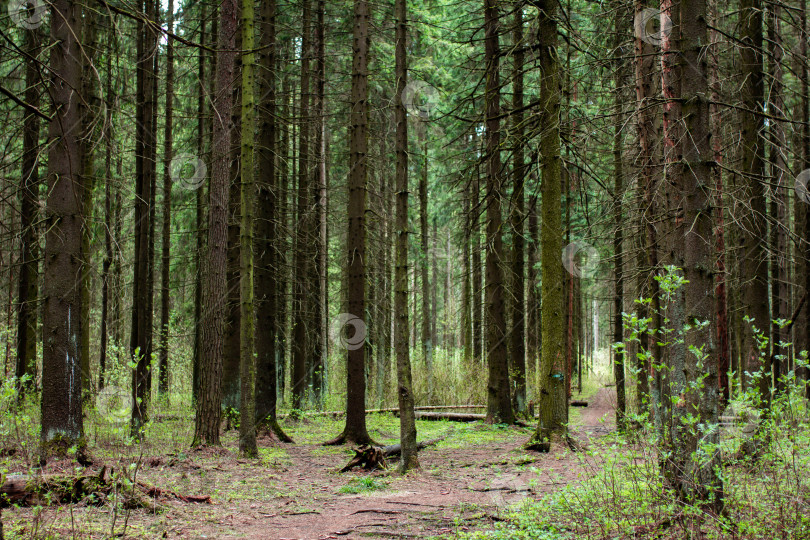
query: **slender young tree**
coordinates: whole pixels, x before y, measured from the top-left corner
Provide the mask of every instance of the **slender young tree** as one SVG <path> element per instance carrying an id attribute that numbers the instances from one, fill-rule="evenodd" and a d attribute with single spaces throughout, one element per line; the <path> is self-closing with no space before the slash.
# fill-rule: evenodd
<path id="1" fill-rule="evenodd" d="M 623 189 L 624 180 L 622 148 L 622 127 L 623 123 L 622 104 L 622 70 L 621 45 L 624 11 L 617 5 L 614 24 L 615 83 L 614 88 L 615 110 L 613 141 L 613 164 L 614 188 L 613 193 L 614 227 L 614 279 L 613 342 L 618 343 L 623 342 L 623 322 L 622 318 L 624 297 L 623 241 Z M 625 351 L 618 347 L 614 349 L 613 364 L 617 398 L 616 411 L 616 424 L 619 431 L 624 431 L 626 410 L 625 385 Z"/>
<path id="2" fill-rule="evenodd" d="M 39 243 L 36 223 L 40 184 L 38 152 L 41 120 L 39 115 L 29 112 L 23 119 L 23 144 L 22 177 L 20 189 L 20 223 L 21 231 L 17 313 L 17 358 L 15 370 L 15 377 L 20 378 L 26 375 L 32 379 L 27 386 L 33 386 L 36 374 L 37 342 L 37 307 L 39 288 Z M 36 62 L 41 46 L 41 32 L 37 29 L 27 29 L 25 33 L 25 50 L 29 57 L 26 61 L 25 81 L 26 85 L 25 102 L 35 108 L 39 108 L 41 91 L 39 70 Z"/>
<path id="3" fill-rule="evenodd" d="M 132 373 L 132 411 L 130 429 L 132 437 L 142 437 L 142 429 L 147 420 L 151 373 L 153 317 L 152 306 L 152 282 L 151 275 L 153 248 L 153 233 L 155 169 L 154 161 L 150 159 L 155 153 L 156 139 L 155 109 L 156 105 L 156 79 L 157 35 L 151 26 L 145 24 L 139 19 L 137 27 L 136 134 L 135 154 L 136 168 L 135 227 L 133 278 L 132 328 L 130 336 L 130 355 L 136 366 Z M 155 20 L 156 4 L 155 0 L 145 0 L 144 20 Z"/>
<path id="4" fill-rule="evenodd" d="M 312 333 L 311 335 L 313 284 L 310 280 L 314 264 L 312 247 L 315 240 L 310 234 L 313 227 L 314 210 L 311 198 L 312 192 L 310 120 L 312 40 L 311 21 L 312 17 L 311 0 L 303 0 L 300 79 L 301 83 L 299 126 L 298 165 L 297 222 L 295 229 L 295 255 L 293 308 L 292 373 L 292 406 L 295 412 L 303 409 L 311 378 L 309 367 L 312 363 Z"/>
<path id="5" fill-rule="evenodd" d="M 160 340 L 158 356 L 159 372 L 158 395 L 168 401 L 169 381 L 168 343 L 170 303 L 169 299 L 170 285 L 171 203 L 172 182 L 170 168 L 173 150 L 173 114 L 174 80 L 174 47 L 173 40 L 170 36 L 167 43 L 166 62 L 166 86 L 165 109 L 164 142 L 162 226 L 161 279 Z M 169 0 L 167 8 L 167 23 L 169 33 L 173 32 L 174 12 L 174 5 L 173 0 Z"/>
<path id="6" fill-rule="evenodd" d="M 235 38 L 237 23 L 237 0 L 222 0 L 219 16 L 218 55 L 216 65 L 214 107 L 217 113 L 213 123 L 212 170 L 209 194 L 209 222 L 208 249 L 203 300 L 205 307 L 202 320 L 202 340 L 200 368 L 200 386 L 196 408 L 195 432 L 192 444 L 220 445 L 219 429 L 222 397 L 223 339 L 227 296 L 226 283 L 229 190 L 233 97 L 232 93 L 235 65 Z"/>
<path id="7" fill-rule="evenodd" d="M 407 29 L 407 11 L 406 0 L 395 0 L 396 36 L 395 56 L 396 70 L 396 94 L 395 99 L 396 135 L 396 227 L 397 235 L 395 281 L 395 346 L 397 362 L 398 400 L 400 414 L 401 472 L 420 467 L 417 452 L 417 435 L 415 423 L 414 402 L 409 351 L 408 292 L 408 236 L 409 232 L 408 215 L 408 135 L 407 116 L 402 100 L 407 78 L 407 56 L 406 51 Z"/>

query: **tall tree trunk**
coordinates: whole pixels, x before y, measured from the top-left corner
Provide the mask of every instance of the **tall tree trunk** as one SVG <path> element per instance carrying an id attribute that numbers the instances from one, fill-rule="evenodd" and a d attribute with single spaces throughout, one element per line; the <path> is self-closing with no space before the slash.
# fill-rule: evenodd
<path id="1" fill-rule="evenodd" d="M 516 49 L 513 61 L 513 90 L 512 109 L 517 112 L 512 118 L 515 146 L 513 158 L 513 191 L 514 207 L 511 217 L 512 241 L 512 274 L 511 285 L 512 331 L 510 335 L 509 352 L 514 390 L 514 412 L 521 415 L 527 412 L 526 390 L 525 324 L 526 320 L 524 265 L 525 177 L 527 172 L 524 158 L 523 93 L 524 87 L 523 78 L 524 62 L 523 13 L 522 9 L 516 9 L 513 36 L 513 45 Z"/>
<path id="2" fill-rule="evenodd" d="M 314 211 L 311 198 L 312 189 L 311 185 L 310 162 L 311 143 L 310 136 L 310 112 L 309 107 L 311 98 L 310 67 L 312 53 L 311 0 L 303 0 L 302 38 L 301 43 L 301 85 L 299 123 L 297 223 L 295 241 L 295 252 L 293 310 L 292 407 L 294 411 L 303 409 L 310 380 L 310 372 L 308 364 L 312 363 L 312 328 L 308 326 L 312 319 L 312 283 L 310 279 L 314 262 L 312 245 L 315 239 L 310 236 Z"/>
<path id="3" fill-rule="evenodd" d="M 465 367 L 473 368 L 472 363 L 475 353 L 473 345 L 472 322 L 473 297 L 472 286 L 471 244 L 472 238 L 472 218 L 471 197 L 473 181 L 469 180 L 465 185 L 463 196 L 463 213 L 464 217 L 463 244 L 462 248 L 463 262 L 462 270 L 463 274 L 462 295 L 462 333 Z"/>
<path id="4" fill-rule="evenodd" d="M 108 32 L 108 51 L 106 63 L 106 81 L 104 95 L 105 99 L 106 111 L 104 138 L 105 144 L 105 168 L 104 239 L 104 257 L 102 265 L 102 305 L 100 335 L 100 344 L 98 390 L 104 389 L 108 354 L 110 306 L 110 288 L 112 278 L 110 270 L 113 263 L 113 219 L 114 205 L 112 189 L 113 182 L 112 171 L 113 135 L 113 112 L 114 101 L 112 95 L 113 84 L 112 80 L 113 32 Z M 113 309 L 113 316 L 118 315 Z"/>
<path id="5" fill-rule="evenodd" d="M 500 50 L 499 41 L 500 25 L 497 0 L 484 0 L 485 59 L 486 63 L 485 116 L 485 154 L 487 190 L 486 299 L 487 318 L 486 331 L 487 358 L 489 369 L 487 388 L 487 421 L 497 423 L 513 423 L 514 419 L 509 390 L 509 368 L 507 355 L 506 326 L 504 302 L 504 274 L 502 264 L 504 253 L 502 237 L 502 217 L 501 210 L 503 190 L 500 151 L 500 88 L 499 65 Z"/>
<path id="6" fill-rule="evenodd" d="M 94 64 L 98 56 L 98 15 L 96 9 L 84 8 L 82 47 L 83 53 L 82 58 L 83 63 L 82 70 L 83 123 L 81 143 L 83 198 L 83 211 L 89 224 L 92 220 L 93 208 L 93 198 L 96 181 L 95 168 L 95 141 L 96 127 L 102 124 L 96 114 L 100 111 L 97 80 L 98 73 Z M 82 311 L 81 316 L 83 324 L 80 340 L 82 367 L 82 390 L 84 399 L 88 399 L 91 388 L 90 345 L 90 318 L 92 279 L 94 273 L 92 262 L 92 228 L 85 225 L 82 229 L 82 252 L 84 257 L 82 271 Z"/>
<path id="7" fill-rule="evenodd" d="M 680 7 L 681 34 L 679 48 L 685 61 L 679 65 L 681 86 L 680 95 L 685 133 L 679 143 L 685 166 L 681 168 L 680 187 L 683 193 L 684 222 L 688 224 L 683 238 L 685 290 L 685 321 L 690 327 L 684 337 L 687 352 L 684 364 L 685 387 L 681 388 L 680 401 L 673 423 L 676 467 L 680 472 L 675 485 L 685 501 L 704 500 L 718 516 L 722 510 L 724 498 L 721 474 L 720 453 L 716 449 L 719 444 L 718 419 L 718 367 L 716 353 L 716 308 L 714 290 L 714 257 L 712 201 L 712 168 L 717 166 L 714 161 L 709 103 L 708 70 L 704 54 L 709 41 L 707 0 L 681 0 Z M 691 418 L 696 414 L 698 418 L 696 425 Z"/>
<path id="8" fill-rule="evenodd" d="M 553 0 L 542 0 L 537 4 L 540 12 L 538 19 L 537 40 L 540 47 L 539 62 L 543 76 L 540 82 L 540 102 L 544 104 L 540 119 L 545 127 L 540 140 L 540 148 L 542 179 L 541 190 L 541 232 L 542 311 L 541 332 L 544 343 L 538 377 L 539 387 L 538 401 L 539 421 L 530 445 L 541 451 L 549 451 L 552 434 L 564 431 L 568 413 L 565 386 L 564 359 L 561 346 L 564 342 L 563 307 L 563 268 L 559 260 L 563 250 L 560 208 L 561 192 L 560 125 L 560 85 L 559 62 L 556 51 L 557 33 L 557 3 Z"/>
<path id="9" fill-rule="evenodd" d="M 279 189 L 276 172 L 276 102 L 277 98 L 275 82 L 277 53 L 276 28 L 277 2 L 272 0 L 262 3 L 262 26 L 260 30 L 260 61 L 262 68 L 259 80 L 260 108 L 258 143 L 258 214 L 256 224 L 255 252 L 257 257 L 255 273 L 256 331 L 256 417 L 258 426 L 268 426 L 283 442 L 292 442 L 277 422 L 277 364 L 281 320 L 278 313 L 278 306 L 285 301 L 279 290 L 278 267 L 280 259 L 279 210 Z"/>
<path id="10" fill-rule="evenodd" d="M 367 0 L 354 0 L 352 84 L 351 97 L 351 117 L 349 135 L 349 166 L 347 215 L 348 219 L 347 252 L 348 309 L 355 332 L 353 344 L 349 347 L 347 355 L 347 407 L 345 428 L 341 435 L 331 442 L 336 444 L 347 441 L 359 444 L 373 443 L 366 427 L 365 400 L 366 396 L 365 367 L 366 344 L 364 339 L 360 342 L 358 332 L 365 332 L 366 232 L 365 220 L 366 204 L 366 188 L 368 173 L 368 58 L 370 46 L 369 31 L 369 6 Z"/>
<path id="11" fill-rule="evenodd" d="M 169 297 L 170 285 L 171 201 L 172 182 L 170 168 L 173 150 L 173 127 L 174 55 L 173 40 L 170 36 L 167 43 L 166 70 L 166 83 L 164 143 L 163 198 L 161 284 L 161 302 L 160 343 L 158 356 L 159 368 L 158 395 L 168 401 L 169 395 L 169 380 L 168 345 L 170 305 Z M 167 18 L 168 31 L 173 33 L 174 12 L 174 5 L 173 0 L 168 0 Z"/>
<path id="12" fill-rule="evenodd" d="M 240 241 L 241 217 L 242 213 L 241 200 L 241 161 L 240 156 L 242 79 L 241 75 L 242 57 L 239 53 L 235 58 L 235 68 L 232 88 L 233 98 L 231 113 L 233 120 L 231 143 L 228 226 L 228 255 L 226 276 L 228 301 L 227 300 L 222 380 L 222 400 L 223 411 L 234 412 L 240 407 L 241 324 L 241 307 L 240 270 L 242 245 Z M 235 38 L 235 48 L 242 51 L 241 14 L 241 1 L 237 1 L 237 26 Z M 233 427 L 230 423 L 231 415 L 226 417 L 226 429 Z"/>
<path id="13" fill-rule="evenodd" d="M 80 44 L 77 37 L 81 35 L 81 5 L 70 0 L 54 0 L 51 4 L 51 19 L 50 37 L 60 45 L 51 49 L 49 68 L 51 74 L 48 89 L 54 112 L 49 128 L 50 145 L 48 159 L 44 280 L 43 334 L 44 338 L 41 407 L 41 450 L 43 459 L 52 454 L 63 453 L 76 444 L 81 452 L 85 444 L 82 411 L 81 364 L 79 340 L 84 322 L 81 318 L 81 277 L 83 208 L 83 189 L 79 166 L 82 162 L 79 138 L 81 134 L 80 100 L 77 95 L 81 85 L 82 70 Z"/>
<path id="14" fill-rule="evenodd" d="M 421 143 L 422 159 L 418 188 L 419 200 L 420 234 L 420 252 L 418 257 L 421 283 L 421 346 L 423 358 L 425 364 L 428 389 L 428 401 L 432 403 L 433 395 L 432 350 L 434 345 L 430 338 L 430 324 L 431 320 L 430 303 L 429 259 L 428 204 L 428 149 L 427 134 L 428 128 L 426 122 L 417 114 L 416 123 L 418 138 Z"/>
<path id="15" fill-rule="evenodd" d="M 481 364 L 485 361 L 486 356 L 483 347 L 483 324 L 482 301 L 483 283 L 480 235 L 481 237 L 480 222 L 481 209 L 480 202 L 480 163 L 476 168 L 476 177 L 472 182 L 471 197 L 472 213 L 471 217 L 472 255 L 472 299 L 471 303 L 472 317 L 473 351 L 474 358 Z"/>
<path id="16" fill-rule="evenodd" d="M 38 154 L 40 130 L 40 119 L 38 115 L 29 113 L 23 120 L 23 145 L 20 218 L 21 237 L 20 248 L 20 264 L 17 312 L 17 360 L 14 374 L 18 379 L 27 375 L 31 380 L 22 389 L 34 387 L 36 376 L 37 344 L 37 308 L 39 288 L 39 244 L 37 228 L 40 184 Z M 41 32 L 37 29 L 25 30 L 25 50 L 29 57 L 26 63 L 25 88 L 25 102 L 34 107 L 39 108 L 41 90 L 39 72 L 36 62 L 41 46 Z"/>
<path id="17" fill-rule="evenodd" d="M 150 162 L 156 146 L 155 111 L 156 101 L 154 93 L 156 77 L 155 70 L 155 57 L 157 53 L 157 39 L 155 31 L 138 21 L 136 129 L 136 149 L 135 246 L 133 288 L 132 329 L 130 343 L 130 355 L 136 364 L 132 374 L 132 413 L 130 427 L 132 437 L 141 437 L 143 427 L 147 420 L 149 396 L 152 348 L 152 317 L 151 256 L 153 250 L 151 239 L 153 208 L 154 163 Z M 145 20 L 155 20 L 156 3 L 152 0 L 145 0 Z"/>
<path id="18" fill-rule="evenodd" d="M 196 228 L 195 275 L 194 302 L 194 338 L 192 368 L 192 401 L 195 405 L 199 395 L 200 375 L 202 319 L 202 295 L 204 272 L 203 256 L 204 242 L 204 189 L 202 185 L 195 191 Z M 200 48 L 198 56 L 197 130 L 197 147 L 198 159 L 203 159 L 205 147 L 206 116 L 205 95 L 205 77 L 206 51 Z M 204 0 L 201 4 L 200 43 L 206 44 L 207 10 L 207 4 Z"/>
<path id="19" fill-rule="evenodd" d="M 326 348 L 327 330 L 326 326 L 328 290 L 327 285 L 328 262 L 327 251 L 328 246 L 327 227 L 327 181 L 326 116 L 326 70 L 325 0 L 317 0 L 316 11 L 315 47 L 316 63 L 315 97 L 314 110 L 316 116 L 314 146 L 317 166 L 316 177 L 317 181 L 313 186 L 315 214 L 313 220 L 314 245 L 315 249 L 313 279 L 317 279 L 317 287 L 312 286 L 314 299 L 312 336 L 313 342 L 313 374 L 312 379 L 313 399 L 318 409 L 322 408 L 326 389 Z"/>
<path id="20" fill-rule="evenodd" d="M 407 13 L 406 0 L 395 0 L 396 34 L 395 56 L 396 70 L 396 87 L 395 106 L 396 128 L 396 229 L 397 237 L 395 279 L 395 346 L 397 362 L 398 402 L 400 413 L 400 440 L 402 448 L 400 470 L 404 472 L 419 467 L 417 452 L 417 438 L 409 351 L 408 292 L 408 236 L 410 227 L 408 221 L 408 140 L 407 117 L 402 98 L 407 79 L 407 56 L 406 51 L 407 29 Z"/>
<path id="21" fill-rule="evenodd" d="M 613 343 L 618 344 L 623 342 L 623 322 L 622 318 L 624 297 L 623 238 L 623 210 L 624 180 L 622 148 L 622 135 L 623 115 L 621 39 L 625 12 L 617 5 L 614 22 L 614 52 L 615 60 L 614 109 L 613 162 L 614 190 L 613 194 L 614 232 L 613 244 L 614 250 L 614 278 Z M 614 349 L 613 360 L 614 379 L 616 386 L 617 403 L 615 412 L 617 429 L 621 432 L 625 430 L 626 405 L 625 388 L 625 350 L 618 347 Z"/>
<path id="22" fill-rule="evenodd" d="M 241 249 L 240 272 L 240 308 L 241 312 L 240 339 L 240 415 L 239 442 L 240 454 L 249 457 L 257 457 L 258 453 L 256 440 L 255 419 L 256 404 L 255 395 L 256 367 L 254 353 L 254 323 L 254 260 L 253 256 L 254 238 L 253 230 L 254 224 L 255 193 L 254 170 L 254 128 L 255 124 L 254 93 L 255 46 L 254 29 L 254 0 L 242 0 L 242 50 L 247 51 L 242 54 L 241 150 L 241 216 L 240 239 Z"/>
<path id="23" fill-rule="evenodd" d="M 227 282 L 226 277 L 227 257 L 228 215 L 233 97 L 232 93 L 235 65 L 235 38 L 237 23 L 237 9 L 236 0 L 223 0 L 220 9 L 220 22 L 215 80 L 216 84 L 214 107 L 218 112 L 213 123 L 212 168 L 209 196 L 209 231 L 205 286 L 203 302 L 206 308 L 203 314 L 202 345 L 200 369 L 200 388 L 197 406 L 193 445 L 201 444 L 220 445 L 219 430 L 222 397 L 221 384 L 223 364 L 223 341 L 227 295 Z"/>
<path id="24" fill-rule="evenodd" d="M 762 355 L 756 337 L 757 332 L 763 332 L 767 336 L 770 323 L 768 302 L 762 300 L 768 298 L 768 265 L 762 240 L 767 234 L 764 182 L 765 169 L 763 132 L 764 128 L 763 108 L 764 104 L 762 46 L 763 42 L 762 27 L 763 20 L 761 0 L 741 0 L 740 22 L 742 29 L 741 67 L 744 81 L 742 94 L 743 108 L 741 123 L 742 133 L 742 166 L 750 208 L 742 217 L 741 230 L 744 249 L 742 260 L 743 284 L 743 307 L 745 314 L 752 319 L 745 326 L 745 369 L 751 373 L 757 373 L 764 367 L 764 373 L 759 382 L 760 397 L 763 406 L 767 406 L 770 399 L 771 378 L 770 359 Z"/>
<path id="25" fill-rule="evenodd" d="M 789 295 L 788 282 L 787 239 L 786 235 L 787 213 L 786 181 L 787 161 L 786 155 L 787 145 L 783 123 L 778 120 L 771 123 L 771 137 L 770 178 L 772 189 L 770 209 L 772 235 L 771 278 L 772 320 L 788 320 L 791 316 L 788 305 Z M 771 81 L 770 98 L 768 110 L 775 116 L 781 119 L 785 117 L 785 107 L 783 97 L 783 49 L 780 24 L 780 8 L 778 4 L 773 4 L 768 7 L 768 38 L 770 53 L 769 57 Z M 789 340 L 780 325 L 772 322 L 771 335 L 771 342 L 773 349 L 771 355 L 775 387 L 780 390 L 785 386 L 780 377 L 788 372 L 786 362 L 788 351 L 780 344 Z"/>
<path id="26" fill-rule="evenodd" d="M 717 305 L 718 355 L 718 371 L 721 407 L 725 407 L 730 397 L 729 373 L 731 366 L 728 303 L 726 288 L 726 261 L 723 186 L 722 170 L 720 166 L 723 156 L 722 118 L 719 104 L 721 87 L 718 73 L 719 65 L 719 32 L 710 29 L 711 45 L 709 52 L 709 78 L 711 94 L 710 110 L 712 141 L 716 166 L 712 168 L 713 184 L 715 188 L 714 210 L 715 214 L 716 263 L 715 292 Z M 715 0 L 709 2 L 710 28 L 716 27 L 717 9 Z"/>

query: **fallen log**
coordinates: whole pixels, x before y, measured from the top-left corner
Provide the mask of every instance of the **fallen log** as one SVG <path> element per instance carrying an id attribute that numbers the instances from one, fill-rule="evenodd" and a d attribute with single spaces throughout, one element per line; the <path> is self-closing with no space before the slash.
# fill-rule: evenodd
<path id="1" fill-rule="evenodd" d="M 473 409 L 485 409 L 487 405 L 444 405 L 422 406 L 417 406 L 413 409 L 416 411 L 431 411 L 451 409 L 460 409 L 464 410 Z M 345 411 L 323 411 L 317 412 L 313 411 L 311 412 L 302 412 L 303 416 L 314 416 L 312 417 L 327 416 L 337 417 L 345 415 Z M 397 414 L 399 411 L 399 407 L 391 408 L 367 409 L 365 414 L 384 413 L 392 413 Z M 287 415 L 278 417 L 283 420 Z"/>
<path id="2" fill-rule="evenodd" d="M 171 491 L 158 488 L 139 481 L 132 483 L 112 474 L 113 470 L 103 467 L 99 473 L 75 475 L 49 475 L 43 476 L 21 475 L 9 475 L 0 486 L 0 508 L 12 505 L 29 506 L 62 505 L 82 502 L 99 506 L 105 504 L 110 496 L 120 495 L 123 499 L 126 508 L 142 508 L 155 509 L 154 500 L 159 498 L 166 499 L 174 499 L 190 503 L 210 503 L 210 496 L 184 496 Z"/>
<path id="3" fill-rule="evenodd" d="M 469 422 L 482 421 L 486 419 L 486 414 L 465 413 L 443 412 L 416 412 L 416 419 L 429 420 L 443 420 L 461 422 Z"/>
<path id="4" fill-rule="evenodd" d="M 588 401 L 574 400 L 569 402 L 570 406 L 575 407 L 588 407 Z"/>

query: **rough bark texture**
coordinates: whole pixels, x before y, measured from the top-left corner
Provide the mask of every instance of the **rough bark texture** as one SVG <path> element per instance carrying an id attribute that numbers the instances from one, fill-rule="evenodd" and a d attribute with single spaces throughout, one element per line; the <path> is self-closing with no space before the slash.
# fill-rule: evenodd
<path id="1" fill-rule="evenodd" d="M 61 45 L 51 49 L 49 68 L 51 73 L 48 90 L 54 109 L 48 136 L 51 144 L 48 156 L 48 197 L 46 202 L 43 331 L 43 361 L 41 411 L 41 438 L 43 458 L 78 443 L 83 446 L 80 338 L 82 325 L 80 284 L 82 253 L 82 189 L 80 171 L 81 160 L 79 138 L 82 124 L 77 93 L 81 86 L 81 52 L 77 36 L 81 36 L 81 5 L 70 0 L 56 0 L 51 3 L 51 38 Z"/>
<path id="2" fill-rule="evenodd" d="M 680 7 L 681 34 L 679 48 L 686 62 L 680 64 L 680 94 L 686 136 L 681 139 L 680 150 L 684 164 L 680 181 L 686 227 L 684 234 L 685 320 L 691 327 L 685 335 L 686 356 L 684 363 L 685 385 L 674 408 L 673 427 L 673 444 L 678 475 L 675 486 L 685 500 L 701 500 L 717 514 L 723 509 L 723 485 L 720 473 L 719 431 L 715 427 L 718 421 L 718 368 L 716 352 L 716 301 L 714 291 L 714 275 L 713 214 L 711 193 L 712 183 L 712 170 L 716 165 L 711 140 L 708 77 L 706 50 L 709 39 L 707 21 L 708 17 L 706 0 L 681 0 Z M 697 427 L 686 419 L 686 415 L 697 417 Z"/>
<path id="3" fill-rule="evenodd" d="M 512 239 L 511 278 L 511 312 L 512 328 L 509 338 L 509 358 L 512 376 L 513 406 L 514 412 L 521 415 L 526 413 L 527 408 L 526 395 L 526 360 L 525 339 L 526 315 L 524 271 L 525 263 L 524 235 L 525 209 L 525 177 L 527 173 L 524 154 L 524 118 L 522 112 L 517 112 L 512 119 L 515 146 L 513 158 L 513 200 L 514 206 L 511 218 Z M 524 60 L 523 11 L 518 9 L 515 13 L 513 44 L 516 48 L 513 64 L 513 90 L 512 107 L 514 111 L 522 111 L 524 100 L 523 94 L 524 88 L 523 80 Z"/>
<path id="4" fill-rule="evenodd" d="M 157 42 L 156 33 L 138 21 L 136 129 L 136 157 L 135 240 L 134 245 L 132 327 L 130 342 L 130 355 L 136 366 L 132 374 L 132 399 L 133 405 L 130 426 L 131 435 L 139 438 L 142 434 L 142 428 L 147 420 L 152 353 L 152 291 L 151 270 L 153 209 L 154 164 L 149 158 L 155 154 L 156 139 L 155 110 L 156 106 L 155 91 L 156 80 L 155 65 Z M 145 15 L 148 20 L 154 20 L 156 6 L 154 0 L 145 0 Z"/>
<path id="5" fill-rule="evenodd" d="M 742 170 L 745 177 L 746 200 L 750 200 L 750 209 L 743 213 L 741 220 L 743 251 L 741 262 L 743 297 L 743 312 L 753 320 L 744 324 L 745 369 L 752 374 L 765 367 L 765 375 L 759 381 L 760 398 L 764 404 L 768 403 L 771 383 L 769 358 L 762 356 L 755 335 L 761 331 L 767 337 L 770 324 L 768 302 L 763 300 L 768 298 L 768 270 L 765 246 L 762 239 L 767 237 L 766 204 L 764 189 L 765 162 L 764 157 L 765 142 L 762 135 L 764 131 L 764 119 L 762 115 L 764 104 L 762 47 L 763 43 L 763 24 L 762 4 L 760 0 L 741 0 L 740 22 L 742 30 L 741 37 L 741 68 L 744 81 L 742 91 L 743 111 L 741 115 L 742 143 Z"/>
<path id="6" fill-rule="evenodd" d="M 20 269 L 18 287 L 17 320 L 17 358 L 14 375 L 19 378 L 28 375 L 33 380 L 27 385 L 31 387 L 36 376 L 37 341 L 37 311 L 40 250 L 36 223 L 38 211 L 40 178 L 38 153 L 40 129 L 40 116 L 30 113 L 23 119 L 23 142 L 22 179 L 20 187 Z M 37 29 L 25 31 L 25 51 L 32 59 L 26 61 L 25 102 L 34 107 L 39 108 L 41 90 L 39 72 L 35 60 L 39 54 L 41 35 Z"/>
<path id="7" fill-rule="evenodd" d="M 223 363 L 223 343 L 225 312 L 227 297 L 226 282 L 229 190 L 233 96 L 231 91 L 234 76 L 237 11 L 236 0 L 224 0 L 220 7 L 220 24 L 218 42 L 218 56 L 216 66 L 216 86 L 214 106 L 219 113 L 215 118 L 213 125 L 212 170 L 209 197 L 209 230 L 207 262 L 203 300 L 204 304 L 201 341 L 200 387 L 197 405 L 194 440 L 193 445 L 200 444 L 220 445 L 219 426 L 222 399 L 221 382 Z"/>
<path id="8" fill-rule="evenodd" d="M 503 174 L 500 155 L 500 91 L 499 60 L 500 52 L 499 39 L 500 25 L 497 0 L 484 0 L 484 15 L 486 78 L 485 111 L 485 159 L 487 191 L 486 296 L 486 345 L 489 370 L 487 388 L 487 419 L 491 422 L 511 424 L 514 420 L 509 389 L 509 368 L 507 354 L 506 327 L 504 299 L 504 274 L 502 263 L 504 252 L 502 237 L 502 217 L 501 213 L 503 189 Z"/>
<path id="9" fill-rule="evenodd" d="M 261 40 L 259 89 L 260 99 L 258 104 L 261 113 L 258 129 L 258 211 L 256 226 L 255 253 L 257 258 L 255 272 L 256 332 L 256 419 L 259 426 L 267 426 L 284 442 L 292 441 L 277 423 L 277 360 L 280 356 L 278 339 L 280 332 L 280 320 L 277 313 L 277 306 L 283 301 L 278 290 L 277 270 L 280 258 L 279 248 L 278 219 L 279 197 L 275 161 L 277 126 L 275 118 L 276 106 L 275 66 L 277 57 L 276 44 L 276 16 L 277 4 L 275 0 L 262 3 L 262 24 L 260 31 Z"/>
<path id="10" fill-rule="evenodd" d="M 408 129 L 406 113 L 402 98 L 407 78 L 407 58 L 406 51 L 407 29 L 407 13 L 406 0 L 395 0 L 396 34 L 395 60 L 396 64 L 396 94 L 395 101 L 396 137 L 396 229 L 395 306 L 394 334 L 397 370 L 397 394 L 400 413 L 401 472 L 405 472 L 411 469 L 419 467 L 417 452 L 417 435 L 415 423 L 414 406 L 409 350 L 408 293 L 408 236 L 410 229 L 408 221 Z"/>
<path id="11" fill-rule="evenodd" d="M 541 189 L 541 227 L 542 317 L 541 325 L 543 340 L 541 363 L 538 375 L 538 403 L 539 421 L 530 445 L 542 451 L 549 451 L 552 434 L 563 432 L 567 417 L 567 402 L 565 392 L 564 337 L 563 302 L 563 268 L 560 259 L 563 250 L 562 239 L 563 234 L 560 211 L 561 189 L 560 128 L 560 87 L 559 60 L 557 56 L 557 3 L 553 0 L 541 0 L 538 4 L 539 9 L 537 41 L 540 47 L 538 54 L 542 77 L 540 83 L 540 102 L 544 104 L 541 120 L 545 127 L 540 142 L 542 180 Z"/>
<path id="12" fill-rule="evenodd" d="M 349 313 L 363 321 L 365 317 L 366 241 L 365 213 L 366 209 L 366 187 L 368 171 L 368 67 L 370 42 L 369 37 L 369 6 L 367 0 L 354 0 L 351 111 L 349 146 L 349 166 L 347 215 L 348 219 L 347 251 L 348 305 Z M 366 344 L 364 340 L 359 346 L 347 350 L 347 412 L 345 429 L 335 442 L 349 441 L 358 444 L 371 444 L 372 440 L 367 431 L 365 411 L 366 384 L 365 379 L 365 364 Z"/>
<path id="13" fill-rule="evenodd" d="M 255 418 L 256 405 L 255 398 L 256 369 L 254 352 L 255 324 L 254 297 L 254 218 L 255 201 L 254 158 L 255 95 L 254 88 L 255 59 L 254 14 L 254 0 L 242 0 L 242 46 L 244 51 L 242 59 L 241 158 L 241 216 L 240 239 L 241 249 L 240 272 L 240 308 L 241 314 L 240 337 L 240 409 L 239 448 L 242 455 L 249 457 L 257 457 L 258 453 L 256 441 Z"/>

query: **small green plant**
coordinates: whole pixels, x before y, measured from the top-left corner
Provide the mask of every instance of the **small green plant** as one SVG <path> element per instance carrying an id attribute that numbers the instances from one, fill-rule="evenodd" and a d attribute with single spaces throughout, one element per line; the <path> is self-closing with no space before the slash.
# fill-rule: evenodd
<path id="1" fill-rule="evenodd" d="M 345 485 L 338 489 L 338 493 L 351 494 L 357 494 L 383 490 L 387 488 L 387 483 L 381 481 L 369 476 L 364 477 L 353 478 Z"/>

